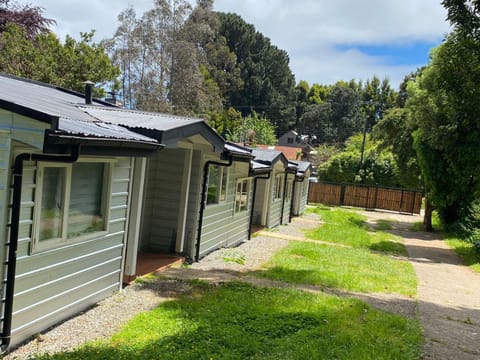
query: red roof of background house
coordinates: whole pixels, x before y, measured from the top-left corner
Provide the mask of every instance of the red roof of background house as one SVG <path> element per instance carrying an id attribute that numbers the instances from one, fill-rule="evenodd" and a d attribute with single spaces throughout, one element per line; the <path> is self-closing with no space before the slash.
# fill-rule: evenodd
<path id="1" fill-rule="evenodd" d="M 268 149 L 272 150 L 281 151 L 285 156 L 288 160 L 298 160 L 302 158 L 302 148 L 296 147 L 281 146 L 267 145 L 256 145 L 256 147 L 263 149 Z"/>

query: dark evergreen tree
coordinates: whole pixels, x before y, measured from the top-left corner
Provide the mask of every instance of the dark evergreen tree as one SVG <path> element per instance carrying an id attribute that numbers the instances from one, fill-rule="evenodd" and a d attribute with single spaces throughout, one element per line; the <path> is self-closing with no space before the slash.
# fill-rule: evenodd
<path id="1" fill-rule="evenodd" d="M 289 58 L 287 53 L 271 44 L 270 40 L 255 30 L 254 26 L 246 23 L 239 15 L 218 13 L 220 21 L 220 35 L 225 38 L 227 46 L 236 57 L 236 63 L 240 72 L 240 77 L 243 83 L 240 89 L 228 89 L 224 96 L 228 100 L 227 107 L 231 106 L 241 111 L 244 116 L 251 115 L 254 111 L 265 116 L 276 126 L 279 133 L 284 132 L 294 126 L 296 117 L 295 106 L 295 79 L 289 67 Z"/>

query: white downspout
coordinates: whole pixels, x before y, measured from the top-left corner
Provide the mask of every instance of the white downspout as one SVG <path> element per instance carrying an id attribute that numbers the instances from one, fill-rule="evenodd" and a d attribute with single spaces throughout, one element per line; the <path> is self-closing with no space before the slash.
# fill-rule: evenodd
<path id="1" fill-rule="evenodd" d="M 137 158 L 135 161 L 133 177 L 133 182 L 131 190 L 132 197 L 129 214 L 129 224 L 127 236 L 125 260 L 124 275 L 128 276 L 132 276 L 136 274 L 136 270 L 139 240 L 141 228 L 141 224 L 143 204 L 146 167 L 146 158 Z"/>
<path id="2" fill-rule="evenodd" d="M 178 253 L 183 253 L 184 249 L 186 232 L 186 225 L 188 208 L 189 200 L 189 188 L 191 177 L 192 164 L 193 150 L 193 146 L 189 149 L 185 149 L 184 164 L 183 174 L 182 178 L 181 191 L 179 203 L 179 213 L 177 226 L 177 230 L 175 251 Z"/>

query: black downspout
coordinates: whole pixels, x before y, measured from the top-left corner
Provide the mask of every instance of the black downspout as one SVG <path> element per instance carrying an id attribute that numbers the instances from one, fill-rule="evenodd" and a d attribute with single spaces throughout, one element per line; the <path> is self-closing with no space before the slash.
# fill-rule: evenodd
<path id="1" fill-rule="evenodd" d="M 284 184 L 283 193 L 282 205 L 281 214 L 280 225 L 283 225 L 283 219 L 285 207 L 286 194 L 286 190 L 288 177 L 288 171 L 286 171 L 285 174 Z"/>
<path id="2" fill-rule="evenodd" d="M 5 353 L 9 347 L 11 339 L 11 329 L 13 310 L 14 291 L 16 267 L 16 254 L 18 246 L 19 220 L 20 220 L 21 200 L 23 169 L 23 162 L 28 160 L 33 161 L 72 163 L 78 160 L 80 150 L 80 146 L 78 145 L 72 149 L 71 155 L 63 155 L 59 156 L 51 155 L 23 153 L 18 155 L 15 159 L 13 171 L 13 189 L 11 211 L 10 232 L 8 247 L 8 259 L 6 263 L 7 269 L 5 291 L 5 296 L 3 326 L 1 336 L 1 354 Z"/>
<path id="3" fill-rule="evenodd" d="M 199 215 L 197 235 L 196 248 L 195 261 L 198 262 L 200 257 L 200 247 L 202 230 L 203 222 L 203 216 L 206 204 L 206 195 L 208 182 L 209 166 L 212 165 L 217 165 L 225 167 L 231 166 L 233 162 L 233 157 L 230 155 L 228 163 L 225 163 L 213 161 L 207 161 L 204 166 L 204 174 L 202 186 L 201 201 Z"/>
<path id="4" fill-rule="evenodd" d="M 292 221 L 294 205 L 295 193 L 296 187 L 296 183 L 302 183 L 305 181 L 305 177 L 304 176 L 302 180 L 297 180 L 297 178 L 295 178 L 292 188 L 293 188 L 292 193 L 290 211 L 289 222 L 291 222 Z"/>
<path id="5" fill-rule="evenodd" d="M 257 187 L 257 180 L 261 179 L 265 179 L 266 180 L 270 179 L 271 172 L 270 171 L 266 177 L 259 177 L 259 176 L 254 178 L 254 184 L 252 198 L 252 202 L 250 216 L 249 223 L 248 236 L 248 240 L 251 240 L 252 231 L 253 221 L 253 217 L 255 200 Z"/>

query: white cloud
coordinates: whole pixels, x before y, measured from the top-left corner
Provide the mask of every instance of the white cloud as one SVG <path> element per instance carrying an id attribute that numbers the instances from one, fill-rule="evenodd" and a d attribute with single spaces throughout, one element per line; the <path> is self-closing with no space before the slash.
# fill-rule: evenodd
<path id="1" fill-rule="evenodd" d="M 77 39 L 80 32 L 88 32 L 93 29 L 96 31 L 96 39 L 99 40 L 106 38 L 112 37 L 118 25 L 117 16 L 130 5 L 133 5 L 139 17 L 147 10 L 153 7 L 153 0 L 84 0 L 80 1 L 76 0 L 36 0 L 35 5 L 45 8 L 44 16 L 55 20 L 57 24 L 52 30 L 63 40 L 67 34 Z"/>
<path id="2" fill-rule="evenodd" d="M 445 11 L 438 0 L 362 0 L 358 1 L 346 0 L 299 0 L 295 1 L 287 0 L 267 0 L 263 1 L 253 0 L 217 0 L 215 7 L 220 11 L 236 12 L 242 16 L 246 21 L 255 25 L 258 30 L 285 46 L 290 46 L 300 43 L 306 43 L 315 39 L 322 42 L 333 42 L 339 44 L 366 43 L 384 44 L 388 42 L 419 40 L 435 40 L 449 29 L 444 20 L 446 15 Z"/>
<path id="3" fill-rule="evenodd" d="M 292 71 L 297 75 L 295 80 L 306 80 L 310 83 L 332 84 L 341 80 L 348 81 L 352 79 L 365 81 L 367 79 L 371 79 L 374 75 L 381 79 L 388 78 L 391 85 L 397 87 L 403 79 L 405 75 L 424 64 L 401 65 L 397 66 L 389 65 L 387 59 L 380 57 L 374 57 L 368 56 L 357 50 L 350 50 L 340 51 L 326 47 L 318 51 L 318 55 L 314 57 L 306 54 L 301 54 L 293 58 L 290 63 Z"/>
<path id="4" fill-rule="evenodd" d="M 256 29 L 271 39 L 272 43 L 289 52 L 292 71 L 296 74 L 296 79 L 328 84 L 340 80 L 361 79 L 365 80 L 375 75 L 381 78 L 388 77 L 393 86 L 398 86 L 404 76 L 424 64 L 392 65 L 392 59 L 370 56 L 351 50 L 339 50 L 338 45 L 350 45 L 345 48 L 356 45 L 407 45 L 417 42 L 440 43 L 444 34 L 448 32 L 450 26 L 445 22 L 446 12 L 438 0 L 362 0 L 358 1 L 344 0 L 262 0 L 216 0 L 216 10 L 237 13 L 243 17 L 246 22 L 254 24 Z"/>
<path id="5" fill-rule="evenodd" d="M 391 61 L 381 57 L 375 57 L 350 50 L 340 50 L 352 48 L 356 45 L 407 45 L 416 42 L 440 43 L 443 35 L 450 29 L 445 21 L 446 13 L 439 0 L 259 0 L 215 0 L 215 10 L 236 13 L 243 17 L 247 23 L 255 24 L 256 29 L 271 39 L 272 43 L 289 53 L 292 69 L 296 76 L 297 81 L 303 79 L 311 83 L 331 83 L 340 79 L 348 80 L 352 78 L 365 80 L 376 74 L 381 77 L 389 77 L 392 85 L 397 86 L 403 77 L 423 64 L 415 64 L 396 66 Z M 117 15 L 131 3 L 139 16 L 145 11 L 153 7 L 153 0 L 36 0 L 34 4 L 45 8 L 45 16 L 53 18 L 57 21 L 57 27 L 53 29 L 62 40 L 68 34 L 77 38 L 80 31 L 85 32 L 96 29 L 96 40 L 112 36 L 118 25 Z"/>

